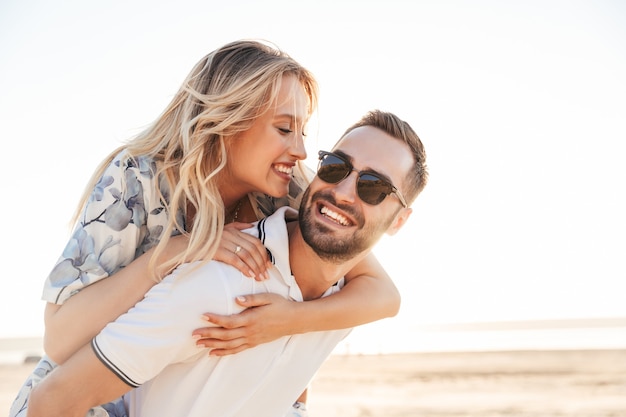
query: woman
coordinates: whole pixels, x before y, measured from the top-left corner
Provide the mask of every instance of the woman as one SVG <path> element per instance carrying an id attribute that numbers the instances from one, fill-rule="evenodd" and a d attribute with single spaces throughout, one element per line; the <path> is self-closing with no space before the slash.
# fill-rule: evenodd
<path id="1" fill-rule="evenodd" d="M 25 415 L 29 390 L 58 363 L 62 363 L 92 338 L 108 323 L 133 306 L 158 279 L 183 262 L 214 259 L 231 264 L 250 276 L 262 279 L 266 269 L 266 252 L 259 241 L 238 230 L 284 205 L 298 208 L 300 196 L 306 182 L 306 174 L 299 162 L 306 157 L 303 142 L 305 125 L 317 106 L 317 84 L 312 75 L 289 56 L 260 42 L 238 41 L 224 46 L 207 55 L 193 69 L 174 98 L 156 122 L 135 138 L 109 155 L 94 174 L 79 205 L 75 231 L 62 256 L 46 281 L 43 296 L 46 301 L 44 346 L 47 353 L 25 384 L 12 407 L 10 416 Z M 245 307 L 257 306 L 234 318 L 207 317 L 218 324 L 225 323 L 232 329 L 198 329 L 196 337 L 208 336 L 198 344 L 219 348 L 213 354 L 232 353 L 284 335 L 317 330 L 350 327 L 396 314 L 399 304 L 398 291 L 377 261 L 371 257 L 351 272 L 345 289 L 335 296 L 304 303 L 295 303 L 272 297 L 246 297 Z M 100 408 L 94 415 L 108 415 Z"/>

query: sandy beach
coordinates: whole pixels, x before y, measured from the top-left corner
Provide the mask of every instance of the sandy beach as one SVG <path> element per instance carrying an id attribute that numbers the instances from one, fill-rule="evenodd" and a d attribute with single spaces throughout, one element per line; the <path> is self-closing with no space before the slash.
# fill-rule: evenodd
<path id="1" fill-rule="evenodd" d="M 331 356 L 314 379 L 310 392 L 309 409 L 311 417 L 583 417 L 626 417 L 626 350 L 590 350 L 584 351 L 475 352 L 469 353 L 414 353 L 410 354 Z M 7 413 L 15 393 L 33 365 L 5 365 L 0 367 L 0 407 Z"/>

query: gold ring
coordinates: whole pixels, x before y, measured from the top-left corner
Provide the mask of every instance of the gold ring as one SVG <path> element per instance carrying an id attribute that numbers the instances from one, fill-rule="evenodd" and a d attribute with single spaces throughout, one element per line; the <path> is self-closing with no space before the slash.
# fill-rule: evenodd
<path id="1" fill-rule="evenodd" d="M 241 251 L 242 247 L 238 245 L 237 245 L 234 251 L 235 254 L 237 254 Z"/>

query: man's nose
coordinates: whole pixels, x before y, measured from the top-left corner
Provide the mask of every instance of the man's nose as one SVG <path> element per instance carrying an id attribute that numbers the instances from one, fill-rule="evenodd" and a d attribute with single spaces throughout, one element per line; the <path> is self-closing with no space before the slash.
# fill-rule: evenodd
<path id="1" fill-rule="evenodd" d="M 342 201 L 348 203 L 354 203 L 356 200 L 356 183 L 358 179 L 358 173 L 354 169 L 349 175 L 338 183 L 333 186 L 333 192 L 337 201 Z"/>

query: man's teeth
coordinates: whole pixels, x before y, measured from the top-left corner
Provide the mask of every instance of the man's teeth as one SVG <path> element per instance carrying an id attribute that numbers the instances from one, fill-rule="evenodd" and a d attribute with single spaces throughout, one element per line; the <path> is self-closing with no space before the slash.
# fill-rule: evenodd
<path id="1" fill-rule="evenodd" d="M 349 226 L 350 223 L 348 221 L 345 217 L 333 211 L 332 211 L 326 207 L 322 207 L 321 212 L 324 215 L 332 219 L 338 223 L 344 226 Z"/>
<path id="2" fill-rule="evenodd" d="M 292 167 L 283 165 L 274 165 L 275 169 L 281 173 L 290 174 L 292 173 Z"/>

